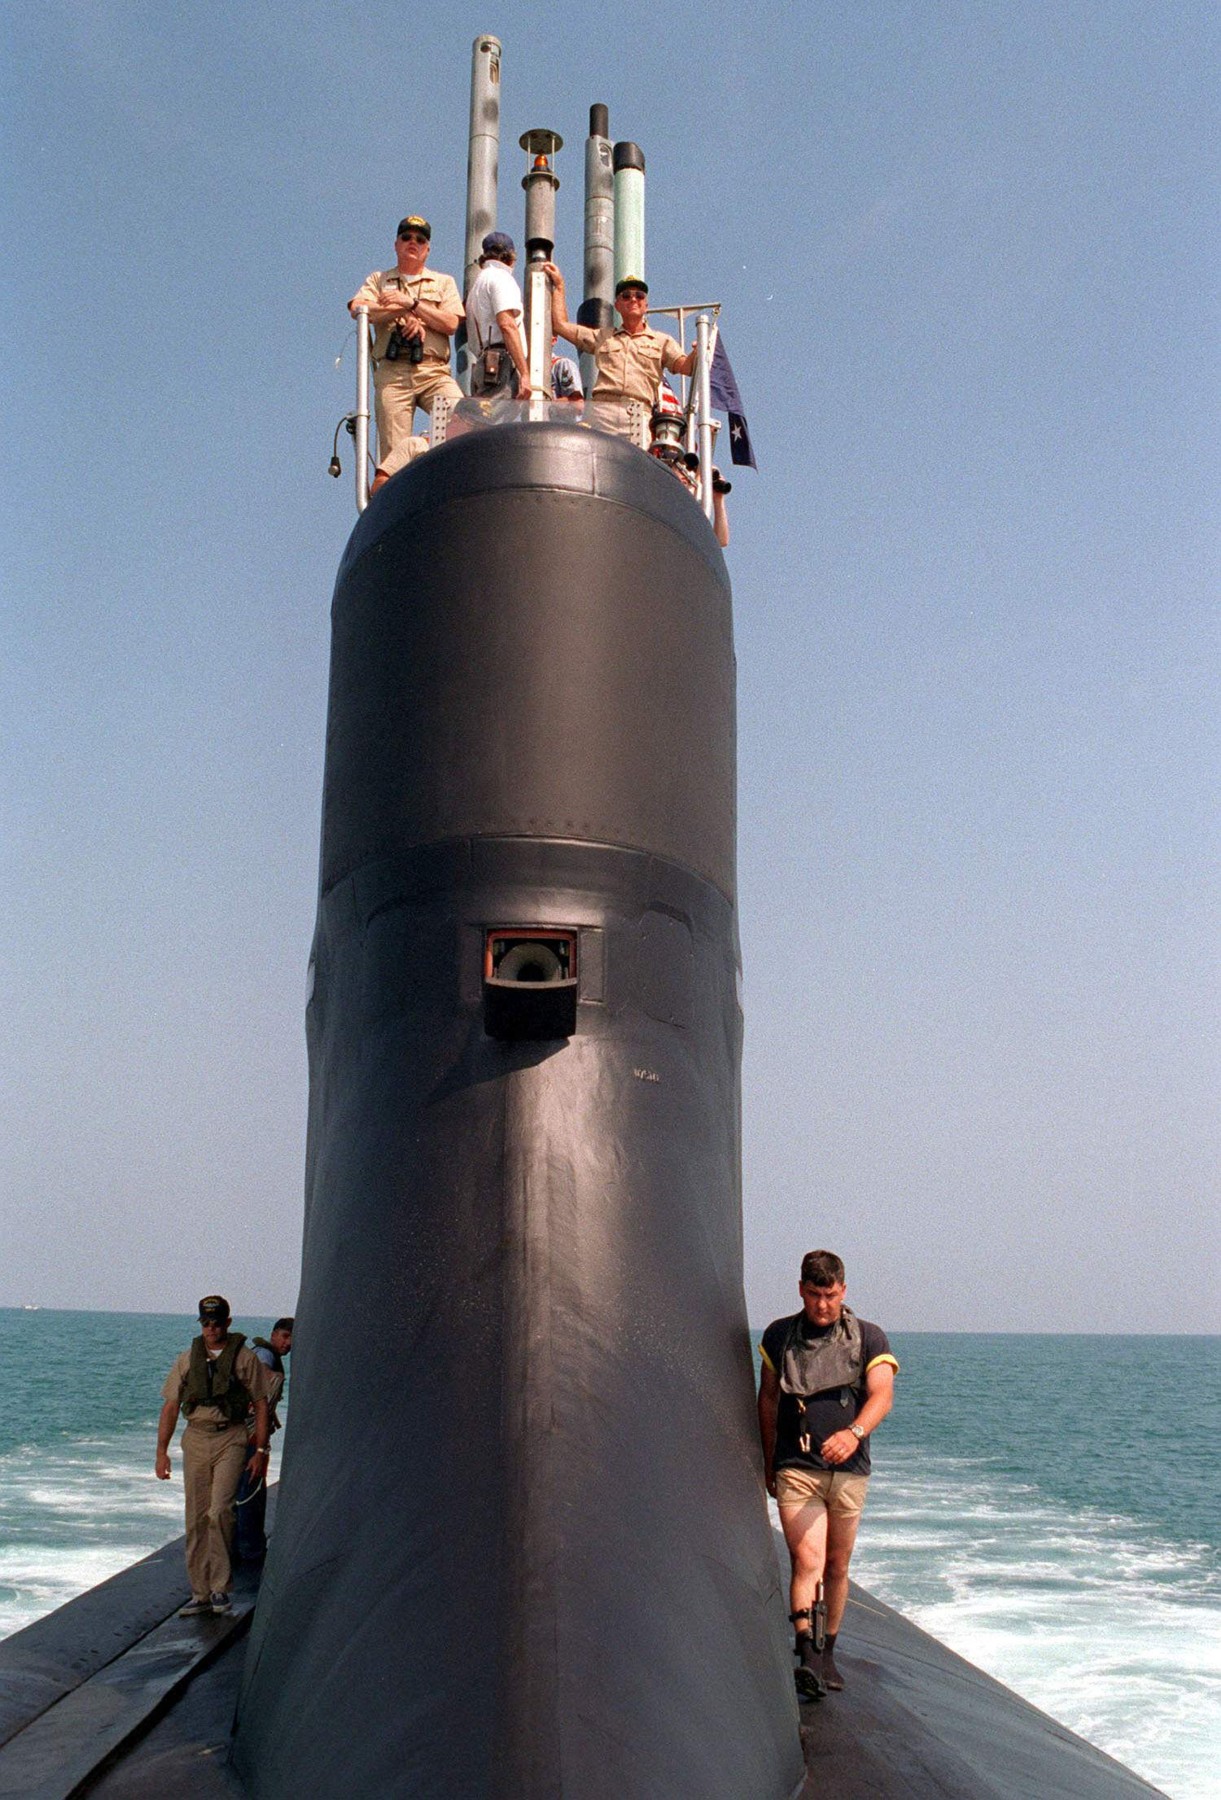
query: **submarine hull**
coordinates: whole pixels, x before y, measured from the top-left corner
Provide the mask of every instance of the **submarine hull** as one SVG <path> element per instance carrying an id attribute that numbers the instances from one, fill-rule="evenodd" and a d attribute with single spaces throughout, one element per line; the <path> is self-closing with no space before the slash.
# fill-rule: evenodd
<path id="1" fill-rule="evenodd" d="M 311 1072 L 303 1278 L 279 1516 L 246 1658 L 236 1762 L 251 1793 L 543 1796 L 788 1797 L 804 1779 L 784 1610 L 761 1487 L 741 1265 L 738 952 L 734 903 L 734 673 L 729 584 L 708 524 L 670 474 L 626 444 L 560 425 L 474 433 L 436 450 L 380 492 L 355 530 L 335 590 L 319 913 L 307 1021 Z M 489 933 L 567 932 L 577 1004 L 569 1035 L 490 1035 Z"/>
<path id="2" fill-rule="evenodd" d="M 186 1596 L 182 1538 L 0 1643 L 0 1797 L 50 1800 L 85 1791 L 95 1800 L 250 1800 L 229 1759 L 230 1731 L 247 1642 L 250 1596 L 239 1577 L 234 1619 L 179 1621 L 172 1612 Z M 847 1677 L 846 1693 L 802 1710 L 807 1776 L 800 1800 L 835 1792 L 838 1800 L 1086 1800 L 1143 1800 L 1159 1791 L 960 1658 L 869 1594 L 852 1587 L 840 1660 Z M 461 1733 L 482 1702 L 476 1685 L 452 1728 Z"/>

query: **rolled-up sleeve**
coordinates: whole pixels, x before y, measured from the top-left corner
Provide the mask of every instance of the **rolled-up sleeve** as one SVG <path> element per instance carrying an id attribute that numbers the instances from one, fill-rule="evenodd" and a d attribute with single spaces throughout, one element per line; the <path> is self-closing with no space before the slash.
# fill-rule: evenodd
<path id="1" fill-rule="evenodd" d="M 377 303 L 382 293 L 382 277 L 380 272 L 375 271 L 370 274 L 349 303 L 350 307 L 366 306 L 371 307 Z"/>
<path id="2" fill-rule="evenodd" d="M 161 1396 L 164 1402 L 180 1405 L 184 1394 L 189 1362 L 189 1353 L 184 1353 L 175 1359 L 161 1391 Z"/>
<path id="3" fill-rule="evenodd" d="M 604 335 L 598 328 L 576 324 L 569 327 L 568 334 L 569 340 L 581 351 L 591 353 L 595 352 L 601 339 Z"/>

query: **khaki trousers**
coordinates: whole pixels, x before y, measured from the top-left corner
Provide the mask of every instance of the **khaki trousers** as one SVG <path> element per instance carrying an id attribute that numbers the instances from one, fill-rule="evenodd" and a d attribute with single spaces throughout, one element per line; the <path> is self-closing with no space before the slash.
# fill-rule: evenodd
<path id="1" fill-rule="evenodd" d="M 630 402 L 624 399 L 592 398 L 585 406 L 584 423 L 596 430 L 628 437 L 640 447 L 647 449 L 650 438 L 650 421 L 653 407 L 642 401 Z"/>
<path id="2" fill-rule="evenodd" d="M 203 1599 L 214 1593 L 228 1593 L 231 1585 L 230 1549 L 234 1526 L 234 1499 L 249 1446 L 244 1421 L 222 1430 L 188 1424 L 182 1438 L 186 1518 L 186 1567 L 193 1597 Z"/>
<path id="3" fill-rule="evenodd" d="M 382 361 L 375 371 L 375 410 L 378 444 L 376 467 L 388 475 L 395 473 L 427 447 L 427 437 L 413 435 L 414 416 L 417 406 L 427 411 L 436 395 L 445 395 L 455 402 L 462 398 L 462 391 L 450 373 L 448 365 L 426 360 L 416 366 L 401 358 L 393 363 Z"/>

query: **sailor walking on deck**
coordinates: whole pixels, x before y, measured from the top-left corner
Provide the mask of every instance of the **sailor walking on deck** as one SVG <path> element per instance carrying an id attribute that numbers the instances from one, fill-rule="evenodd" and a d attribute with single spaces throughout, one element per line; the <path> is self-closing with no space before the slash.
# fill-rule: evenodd
<path id="1" fill-rule="evenodd" d="M 251 1343 L 252 1352 L 267 1371 L 267 1398 L 269 1414 L 269 1454 L 263 1459 L 248 1454 L 235 1499 L 236 1521 L 232 1560 L 247 1563 L 259 1562 L 266 1555 L 267 1544 L 265 1520 L 270 1466 L 270 1438 L 282 1426 L 276 1410 L 286 1382 L 286 1358 L 291 1354 L 294 1319 L 285 1315 L 275 1322 L 268 1339 L 256 1336 Z M 247 1434 L 252 1448 L 257 1442 L 253 1408 L 247 1417 Z"/>
<path id="2" fill-rule="evenodd" d="M 256 1472 L 265 1476 L 268 1461 L 269 1419 L 267 1372 L 241 1334 L 230 1332 L 230 1308 L 224 1297 L 213 1293 L 199 1303 L 200 1335 L 175 1359 L 162 1390 L 155 1468 L 159 1481 L 171 1478 L 169 1447 L 180 1410 L 188 1416 L 182 1442 L 186 1514 L 186 1560 L 192 1595 L 181 1616 L 230 1612 L 231 1553 L 236 1489 L 249 1456 Z M 254 1438 L 248 1439 L 247 1416 L 253 1410 Z"/>
<path id="3" fill-rule="evenodd" d="M 845 1273 L 841 1258 L 828 1251 L 811 1251 L 802 1260 L 799 1288 L 803 1310 L 772 1322 L 763 1334 L 758 1414 L 768 1492 L 775 1496 L 791 1562 L 790 1617 L 795 1627 L 798 1689 L 812 1698 L 844 1687 L 833 1653 L 848 1595 L 848 1568 L 867 1491 L 870 1468 L 869 1436 L 892 1409 L 894 1377 L 899 1365 L 880 1326 L 859 1318 L 844 1305 Z"/>

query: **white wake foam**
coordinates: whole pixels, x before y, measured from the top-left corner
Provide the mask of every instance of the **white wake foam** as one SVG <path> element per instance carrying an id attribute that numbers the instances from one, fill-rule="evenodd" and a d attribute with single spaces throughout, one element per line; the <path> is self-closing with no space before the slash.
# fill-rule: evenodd
<path id="1" fill-rule="evenodd" d="M 1207 1545 L 1174 1544 L 1134 1519 L 1098 1511 L 1066 1515 L 1032 1483 L 1009 1484 L 969 1463 L 942 1459 L 934 1470 L 913 1452 L 895 1446 L 874 1481 L 854 1563 L 854 1575 L 867 1587 L 959 1653 L 1179 1800 L 1217 1800 L 1221 1759 L 1221 1572 L 1216 1551 Z"/>

